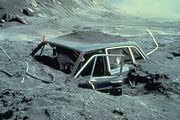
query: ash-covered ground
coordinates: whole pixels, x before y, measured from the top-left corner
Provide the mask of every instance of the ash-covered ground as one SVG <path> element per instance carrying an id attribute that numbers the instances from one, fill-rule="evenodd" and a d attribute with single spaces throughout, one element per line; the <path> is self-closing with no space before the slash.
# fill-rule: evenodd
<path id="1" fill-rule="evenodd" d="M 180 31 L 179 22 L 164 22 L 138 18 L 122 14 L 112 9 L 109 5 L 102 1 L 94 0 L 22 0 L 0 0 L 0 44 L 7 53 L 11 59 L 4 53 L 2 49 L 0 51 L 0 120 L 4 120 L 8 119 L 13 120 L 79 120 L 126 120 L 150 120 L 155 119 L 176 120 L 180 120 L 180 44 Z M 30 55 L 32 51 L 41 41 L 43 35 L 48 41 L 52 38 L 70 33 L 75 30 L 82 31 L 94 31 L 107 33 L 117 36 L 121 36 L 138 43 L 145 52 L 149 52 L 155 47 L 152 39 L 145 29 L 145 26 L 151 30 L 159 44 L 159 49 L 150 56 L 148 60 L 141 63 L 139 67 L 128 75 L 129 80 L 137 82 L 137 85 L 133 87 L 127 84 L 123 85 L 123 94 L 120 96 L 113 96 L 96 91 L 78 88 L 75 81 L 65 82 L 66 75 L 60 75 L 61 72 L 44 65 L 34 60 Z M 35 75 L 50 80 L 49 72 L 56 81 L 51 83 L 45 83 L 26 74 L 27 62 L 29 65 L 29 71 Z M 152 79 L 155 82 L 151 84 Z"/>

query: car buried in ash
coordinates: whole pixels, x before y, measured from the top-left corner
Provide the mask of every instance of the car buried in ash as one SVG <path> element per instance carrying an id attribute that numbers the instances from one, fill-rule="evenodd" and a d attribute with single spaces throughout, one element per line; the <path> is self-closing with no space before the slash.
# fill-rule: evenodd
<path id="1" fill-rule="evenodd" d="M 119 37 L 115 37 L 107 34 L 96 32 L 85 32 L 77 31 L 70 34 L 58 37 L 52 40 L 48 41 L 44 41 L 35 48 L 31 54 L 36 60 L 45 64 L 55 69 L 62 71 L 62 73 L 66 74 L 71 78 L 78 81 L 78 86 L 84 88 L 88 88 L 101 91 L 121 92 L 121 87 L 123 83 L 125 78 L 126 78 L 130 68 L 142 60 L 147 60 L 147 56 L 142 50 L 135 42 L 129 41 L 123 38 Z"/>

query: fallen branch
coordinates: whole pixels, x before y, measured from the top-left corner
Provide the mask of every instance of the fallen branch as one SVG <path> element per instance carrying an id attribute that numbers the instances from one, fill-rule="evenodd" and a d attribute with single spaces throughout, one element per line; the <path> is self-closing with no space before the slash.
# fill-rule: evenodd
<path id="1" fill-rule="evenodd" d="M 8 58 L 10 61 L 11 59 L 11 58 L 4 49 L 0 44 L 1 51 L 2 50 Z"/>
<path id="2" fill-rule="evenodd" d="M 2 72 L 9 76 L 10 77 L 14 76 L 13 75 L 13 74 L 7 71 L 0 68 L 0 72 Z"/>
<path id="3" fill-rule="evenodd" d="M 49 73 L 48 75 L 51 77 L 52 80 L 46 80 L 42 78 L 32 74 L 32 73 L 29 72 L 29 65 L 27 61 L 25 61 L 25 62 L 27 66 L 26 70 L 26 74 L 32 77 L 33 78 L 38 79 L 36 80 L 40 80 L 45 83 L 51 83 L 55 81 L 54 77 L 52 77 L 54 76 Z"/>

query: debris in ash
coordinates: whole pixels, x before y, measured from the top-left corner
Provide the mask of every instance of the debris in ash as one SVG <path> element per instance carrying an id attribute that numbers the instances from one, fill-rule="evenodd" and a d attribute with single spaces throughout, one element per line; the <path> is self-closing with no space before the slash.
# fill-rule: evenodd
<path id="1" fill-rule="evenodd" d="M 48 110 L 46 108 L 45 111 L 45 115 L 49 118 L 50 118 L 50 114 Z"/>
<path id="2" fill-rule="evenodd" d="M 30 16 L 34 16 L 35 15 L 35 11 L 30 8 L 27 7 L 22 10 L 22 11 L 25 15 Z"/>
<path id="3" fill-rule="evenodd" d="M 172 55 L 175 57 L 180 57 L 180 52 L 172 52 Z"/>
<path id="4" fill-rule="evenodd" d="M 9 14 L 5 13 L 2 17 L 2 21 L 3 20 L 6 22 L 12 22 L 13 21 L 18 22 L 24 24 L 28 24 L 26 20 L 17 14 L 18 15 Z"/>
<path id="5" fill-rule="evenodd" d="M 15 21 L 16 21 L 23 24 L 28 24 L 26 20 L 20 16 L 18 15 L 16 15 L 16 17 Z"/>
<path id="6" fill-rule="evenodd" d="M 126 114 L 125 110 L 120 108 L 117 108 L 113 110 L 112 113 L 117 116 L 118 116 L 118 119 L 125 120 L 129 120 L 126 118 Z"/>
<path id="7" fill-rule="evenodd" d="M 5 23 L 5 21 L 6 20 L 2 19 L 1 18 L 0 23 Z"/>
<path id="8" fill-rule="evenodd" d="M 118 114 L 119 116 L 123 116 L 125 111 L 123 109 L 117 108 L 114 110 L 113 111 L 114 114 Z"/>
<path id="9" fill-rule="evenodd" d="M 31 103 L 33 99 L 25 96 L 23 93 L 16 91 L 14 91 L 10 89 L 5 89 L 0 92 L 0 107 L 1 105 L 0 114 L 0 120 L 9 119 L 21 119 L 25 120 L 29 118 L 25 115 L 25 113 L 27 113 L 30 108 Z M 22 116 L 20 116 L 22 112 L 24 112 L 24 115 Z"/>
<path id="10" fill-rule="evenodd" d="M 160 82 L 155 82 L 157 83 L 148 83 L 144 86 L 145 90 L 149 91 L 147 92 L 155 91 L 161 93 L 163 91 L 165 91 L 165 89 Z"/>
<path id="11" fill-rule="evenodd" d="M 3 19 L 1 19 L 0 22 L 0 27 L 4 27 L 5 20 Z"/>
<path id="12" fill-rule="evenodd" d="M 28 103 L 33 100 L 31 99 L 33 98 L 28 99 L 30 98 L 26 98 L 25 95 L 22 99 L 21 103 Z"/>
<path id="13" fill-rule="evenodd" d="M 28 120 L 30 118 L 26 116 L 25 117 L 24 115 L 23 120 Z"/>
<path id="14" fill-rule="evenodd" d="M 156 74 L 148 73 L 148 71 L 143 71 L 141 67 L 140 69 L 140 65 L 138 68 L 133 69 L 132 68 L 128 74 L 126 79 L 125 82 L 131 84 L 137 85 L 139 83 L 148 83 L 146 84 L 150 83 L 154 83 L 158 81 L 158 80 L 163 78 L 168 79 L 170 78 L 166 75 L 164 74 L 158 74 L 158 73 Z"/>
<path id="15" fill-rule="evenodd" d="M 166 90 L 162 84 L 163 81 L 160 80 L 166 80 L 170 78 L 167 75 L 163 74 L 157 74 L 159 73 L 154 74 L 147 72 L 149 71 L 144 71 L 139 65 L 137 68 L 130 70 L 130 72 L 128 74 L 126 80 L 125 78 L 125 83 L 126 85 L 130 85 L 132 87 L 130 88 L 126 88 L 126 91 L 123 91 L 123 94 L 129 94 L 133 96 L 134 95 L 140 95 L 152 93 L 160 93 L 165 94 L 163 93 L 167 91 Z M 128 89 L 132 89 L 133 90 L 128 90 Z"/>
<path id="16" fill-rule="evenodd" d="M 13 110 L 9 110 L 3 113 L 0 113 L 0 120 L 6 119 L 10 119 L 13 115 Z"/>
<path id="17" fill-rule="evenodd" d="M 93 119 L 91 113 L 86 111 L 81 111 L 83 112 L 79 112 L 81 113 L 79 114 L 85 118 L 85 120 L 92 120 Z"/>
<path id="18" fill-rule="evenodd" d="M 7 22 L 13 21 L 16 17 L 15 15 L 5 13 L 2 17 L 3 20 Z"/>
<path id="19" fill-rule="evenodd" d="M 167 58 L 173 60 L 173 57 L 171 56 L 167 56 Z"/>

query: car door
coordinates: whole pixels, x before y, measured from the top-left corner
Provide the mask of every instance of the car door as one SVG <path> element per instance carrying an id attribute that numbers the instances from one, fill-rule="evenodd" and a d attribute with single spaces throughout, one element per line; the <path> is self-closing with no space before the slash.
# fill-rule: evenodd
<path id="1" fill-rule="evenodd" d="M 128 72 L 130 67 L 133 65 L 134 61 L 131 53 L 131 49 L 127 46 L 123 46 L 118 47 L 108 48 L 106 50 L 106 54 L 117 54 L 124 55 L 124 64 L 122 70 L 123 76 L 127 76 L 126 75 Z M 114 75 L 118 73 L 119 72 L 118 70 L 118 66 L 114 64 L 116 63 L 114 58 L 107 57 L 108 64 L 108 68 L 112 76 L 113 75 Z"/>
<path id="2" fill-rule="evenodd" d="M 123 80 L 122 79 L 121 75 L 123 63 L 122 55 L 115 55 L 109 54 L 111 55 L 103 54 L 98 54 L 100 55 L 95 55 L 91 57 L 89 61 L 87 61 L 87 62 L 77 74 L 75 77 L 78 78 L 79 83 L 79 87 L 85 88 L 89 88 L 98 90 L 111 89 L 114 87 L 116 87 L 120 86 Z M 109 73 L 107 73 L 107 71 L 106 66 L 107 68 L 106 57 L 109 56 L 119 58 L 119 75 L 113 76 Z M 88 74 L 87 74 L 88 72 L 90 73 Z M 92 71 L 90 72 L 88 71 Z"/>
<path id="3" fill-rule="evenodd" d="M 134 64 L 136 64 L 136 62 L 141 60 L 145 60 L 146 58 L 137 47 L 133 46 L 118 46 L 120 47 L 116 47 L 108 48 L 106 50 L 106 54 L 119 54 L 124 55 L 124 64 L 122 70 L 122 74 L 125 78 L 126 77 L 129 71 L 133 66 L 134 68 Z M 111 75 L 114 75 L 118 73 L 118 68 L 115 64 L 114 66 L 115 63 L 115 60 L 113 58 L 107 57 L 108 67 L 108 69 Z"/>

